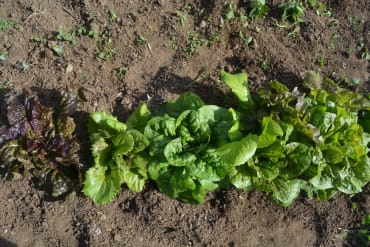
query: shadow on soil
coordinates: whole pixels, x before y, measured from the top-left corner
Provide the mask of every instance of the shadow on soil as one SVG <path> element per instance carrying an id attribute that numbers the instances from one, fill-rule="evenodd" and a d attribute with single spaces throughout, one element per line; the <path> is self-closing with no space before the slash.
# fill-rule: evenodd
<path id="1" fill-rule="evenodd" d="M 17 245 L 1 237 L 0 238 L 0 246 L 3 247 L 17 247 Z"/>

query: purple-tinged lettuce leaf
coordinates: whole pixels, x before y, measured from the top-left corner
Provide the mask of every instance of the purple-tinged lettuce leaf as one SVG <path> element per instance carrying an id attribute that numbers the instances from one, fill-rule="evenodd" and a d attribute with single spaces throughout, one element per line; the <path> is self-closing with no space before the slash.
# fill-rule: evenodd
<path id="1" fill-rule="evenodd" d="M 7 177 L 12 177 L 17 174 L 30 173 L 37 179 L 40 185 L 51 185 L 52 189 L 51 194 L 56 197 L 66 194 L 79 187 L 82 182 L 82 164 L 80 163 L 78 154 L 79 146 L 73 134 L 75 127 L 73 119 L 67 115 L 72 112 L 78 101 L 71 90 L 63 95 L 62 104 L 56 113 L 53 109 L 42 105 L 35 94 L 34 96 L 30 91 L 26 91 L 22 101 L 20 97 L 11 99 L 7 109 L 8 126 L 0 130 L 0 164 L 7 169 Z"/>

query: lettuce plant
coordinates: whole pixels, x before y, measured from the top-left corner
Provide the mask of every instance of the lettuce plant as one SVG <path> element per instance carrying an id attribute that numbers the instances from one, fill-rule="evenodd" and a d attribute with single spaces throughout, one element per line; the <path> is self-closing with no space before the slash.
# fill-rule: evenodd
<path id="1" fill-rule="evenodd" d="M 305 190 L 309 196 L 315 196 L 320 199 L 327 199 L 339 192 L 352 195 L 361 192 L 362 188 L 370 181 L 370 161 L 368 156 L 370 139 L 370 134 L 366 132 L 358 122 L 359 110 L 370 110 L 370 101 L 360 94 L 350 92 L 337 86 L 328 79 L 323 79 L 318 74 L 310 73 L 306 80 L 306 86 L 309 90 L 308 95 L 301 93 L 296 89 L 291 92 L 287 87 L 276 81 L 271 82 L 267 89 L 260 90 L 257 97 L 251 98 L 249 93 L 245 93 L 248 89 L 234 91 L 240 102 L 242 111 L 248 113 L 246 119 L 258 121 L 253 131 L 256 150 L 253 156 L 246 162 L 229 170 L 229 178 L 231 183 L 237 187 L 248 190 L 257 189 L 268 193 L 271 199 L 281 206 L 288 206 L 299 195 L 301 190 Z M 247 77 L 241 80 L 242 74 L 232 75 L 222 72 L 222 77 L 226 84 L 233 88 L 247 84 Z M 255 116 L 250 115 L 251 109 L 258 105 Z M 366 123 L 365 118 L 361 121 Z"/>
<path id="2" fill-rule="evenodd" d="M 160 111 L 164 115 L 158 115 L 151 118 L 147 123 L 144 130 L 144 135 L 149 139 L 150 143 L 148 150 L 150 158 L 148 169 L 150 178 L 156 182 L 160 191 L 171 197 L 187 202 L 198 204 L 203 202 L 207 191 L 212 191 L 218 188 L 228 172 L 228 163 L 223 161 L 217 147 L 224 145 L 234 139 L 240 139 L 240 134 L 238 127 L 238 116 L 234 110 L 229 110 L 213 105 L 205 105 L 198 96 L 190 93 L 184 93 L 177 101 L 167 103 Z"/>
<path id="3" fill-rule="evenodd" d="M 92 152 L 94 160 L 94 164 L 86 173 L 83 190 L 84 194 L 92 198 L 97 203 L 105 203 L 111 201 L 119 191 L 123 182 L 132 190 L 138 192 L 142 190 L 147 179 L 147 161 L 140 153 L 149 145 L 148 140 L 137 130 L 130 128 L 125 124 L 121 122 L 111 115 L 103 112 L 96 112 L 91 114 L 88 124 L 88 131 L 90 135 L 90 139 L 92 144 Z M 133 118 L 130 122 L 136 122 Z"/>
<path id="4" fill-rule="evenodd" d="M 72 91 L 65 92 L 58 111 L 54 112 L 53 108 L 43 106 L 39 101 L 37 96 L 28 91 L 23 96 L 22 101 L 20 98 L 13 98 L 7 108 L 7 112 L 8 126 L 3 126 L 0 130 L 0 165 L 7 170 L 6 176 L 12 178 L 18 178 L 25 173 L 31 173 L 41 185 L 52 186 L 52 196 L 58 197 L 65 194 L 80 186 L 82 182 L 81 164 L 78 155 L 79 145 L 74 136 L 75 123 L 70 116 L 78 102 L 77 94 Z"/>

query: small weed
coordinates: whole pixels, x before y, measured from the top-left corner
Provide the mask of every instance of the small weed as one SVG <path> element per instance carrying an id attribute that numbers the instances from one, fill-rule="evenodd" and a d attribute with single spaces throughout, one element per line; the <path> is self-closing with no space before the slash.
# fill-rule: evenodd
<path id="1" fill-rule="evenodd" d="M 118 21 L 118 17 L 114 11 L 110 10 L 108 14 L 109 16 L 109 22 L 112 23 L 117 23 Z"/>
<path id="2" fill-rule="evenodd" d="M 50 48 L 59 56 L 62 56 L 64 52 L 64 45 L 60 44 L 58 44 Z"/>
<path id="3" fill-rule="evenodd" d="M 311 8 L 315 8 L 319 3 L 319 1 L 317 0 L 304 0 L 304 4 L 309 7 Z"/>
<path id="4" fill-rule="evenodd" d="M 358 204 L 356 202 L 352 202 L 351 207 L 352 210 L 356 210 L 358 208 Z"/>
<path id="5" fill-rule="evenodd" d="M 252 36 L 248 36 L 241 31 L 239 33 L 239 37 L 243 42 L 245 46 L 247 49 L 251 47 L 249 46 L 251 46 L 253 41 L 253 37 Z"/>
<path id="6" fill-rule="evenodd" d="M 264 72 L 268 71 L 270 67 L 269 62 L 265 57 L 260 63 L 260 67 Z"/>
<path id="7" fill-rule="evenodd" d="M 57 33 L 56 38 L 57 40 L 61 41 L 65 41 L 70 42 L 72 45 L 76 45 L 76 42 L 73 38 L 73 36 L 67 33 L 66 32 L 63 28 L 60 28 Z"/>
<path id="8" fill-rule="evenodd" d="M 364 39 L 365 38 L 361 37 L 357 39 L 357 50 L 360 54 L 361 59 L 366 60 L 370 60 L 370 56 L 369 51 L 366 46 L 364 40 Z"/>
<path id="9" fill-rule="evenodd" d="M 319 66 L 319 67 L 323 67 L 327 65 L 327 61 L 325 59 L 322 55 L 319 55 L 316 59 L 315 64 Z"/>
<path id="10" fill-rule="evenodd" d="M 25 72 L 29 70 L 31 66 L 31 65 L 26 63 L 20 62 L 16 64 L 17 69 L 21 71 L 21 72 Z"/>
<path id="11" fill-rule="evenodd" d="M 349 15 L 348 20 L 350 23 L 352 27 L 355 31 L 359 31 L 361 29 L 362 25 L 362 21 L 358 18 L 355 16 L 350 16 Z"/>
<path id="12" fill-rule="evenodd" d="M 224 14 L 225 18 L 229 21 L 233 20 L 235 17 L 235 10 L 236 12 L 235 6 L 231 3 L 227 3 L 224 8 Z"/>
<path id="13" fill-rule="evenodd" d="M 127 71 L 127 68 L 126 67 L 122 65 L 122 66 L 119 67 L 116 71 L 116 76 L 120 79 L 122 79 L 125 75 Z"/>
<path id="14" fill-rule="evenodd" d="M 47 39 L 36 35 L 37 36 L 32 36 L 31 38 L 31 42 L 37 43 L 40 47 L 45 47 L 47 44 Z"/>
<path id="15" fill-rule="evenodd" d="M 289 2 L 285 2 L 279 5 L 279 8 L 282 9 L 283 13 L 282 15 L 282 19 L 285 20 L 289 19 L 296 23 L 304 22 L 304 20 L 302 17 L 304 14 L 304 9 L 300 0 L 289 0 Z"/>
<path id="16" fill-rule="evenodd" d="M 72 31 L 72 35 L 75 36 L 88 36 L 92 38 L 97 38 L 99 34 L 98 35 L 98 31 L 90 27 L 81 26 Z"/>
<path id="17" fill-rule="evenodd" d="M 258 18 L 262 17 L 266 15 L 268 11 L 268 9 L 266 5 L 265 0 L 252 0 L 251 3 L 251 9 L 248 16 L 252 19 L 257 18 Z"/>
<path id="18" fill-rule="evenodd" d="M 88 81 L 89 77 L 89 76 L 87 73 L 83 73 L 82 77 L 82 81 L 84 82 Z"/>
<path id="19" fill-rule="evenodd" d="M 336 48 L 336 45 L 340 38 L 340 35 L 336 34 L 334 34 L 330 39 L 328 47 L 328 49 L 333 50 Z"/>
<path id="20" fill-rule="evenodd" d="M 2 31 L 6 31 L 11 28 L 14 24 L 15 22 L 13 20 L 0 17 L 0 30 Z"/>
<path id="21" fill-rule="evenodd" d="M 328 27 L 338 27 L 339 25 L 339 21 L 335 19 L 331 20 L 328 22 Z"/>
<path id="22" fill-rule="evenodd" d="M 98 47 L 96 48 L 94 53 L 96 57 L 106 61 L 113 58 L 114 57 L 116 53 L 116 49 L 111 47 L 112 43 L 112 38 L 111 40 L 110 35 L 109 28 L 108 30 L 107 28 L 103 31 L 101 40 L 99 40 L 98 45 Z"/>
<path id="23" fill-rule="evenodd" d="M 177 22 L 182 26 L 184 26 L 185 22 L 186 24 L 187 19 L 185 15 L 185 13 L 184 15 L 181 11 L 177 11 L 176 14 L 177 18 Z"/>
<path id="24" fill-rule="evenodd" d="M 198 34 L 195 32 L 189 32 L 188 38 L 189 40 L 189 42 L 186 48 L 186 52 L 190 55 L 194 55 L 198 50 L 201 47 L 199 46 L 205 45 L 209 43 L 208 40 L 203 39 L 199 38 Z"/>
<path id="25" fill-rule="evenodd" d="M 241 22 L 243 27 L 245 28 L 248 27 L 249 23 L 248 22 L 248 17 L 244 15 L 241 14 L 240 17 Z"/>
<path id="26" fill-rule="evenodd" d="M 140 47 L 147 43 L 147 39 L 141 34 L 140 33 L 136 33 L 136 37 L 134 42 L 136 46 Z"/>

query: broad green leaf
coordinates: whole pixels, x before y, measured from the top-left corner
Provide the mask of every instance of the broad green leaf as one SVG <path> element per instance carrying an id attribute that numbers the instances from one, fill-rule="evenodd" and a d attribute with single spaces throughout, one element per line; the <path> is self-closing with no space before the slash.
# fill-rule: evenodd
<path id="1" fill-rule="evenodd" d="M 149 163 L 148 168 L 148 172 L 149 178 L 155 181 L 158 181 L 160 176 L 161 175 L 167 172 L 168 168 L 169 168 L 170 164 L 166 162 L 153 161 Z"/>
<path id="2" fill-rule="evenodd" d="M 123 178 L 123 182 L 125 182 L 129 189 L 135 192 L 141 192 L 143 189 L 146 181 L 146 177 L 143 177 L 138 174 L 134 173 L 129 170 L 124 172 L 122 178 Z"/>
<path id="3" fill-rule="evenodd" d="M 194 162 L 189 166 L 192 176 L 197 178 L 205 183 L 205 181 L 219 181 L 223 179 L 226 175 L 228 170 L 228 165 L 224 162 L 222 161 L 215 149 L 209 149 L 203 154 L 201 158 L 196 161 L 198 162 Z"/>
<path id="4" fill-rule="evenodd" d="M 257 177 L 262 179 L 264 180 L 271 181 L 275 179 L 279 174 L 280 170 L 279 169 L 279 165 L 275 164 L 277 163 L 265 162 L 259 164 L 252 167 L 256 170 L 257 174 Z"/>
<path id="5" fill-rule="evenodd" d="M 133 153 L 137 153 L 142 151 L 150 144 L 149 140 L 146 139 L 144 135 L 140 132 L 134 129 L 131 129 L 127 131 L 127 134 L 133 137 L 134 143 L 133 149 L 130 151 Z"/>
<path id="6" fill-rule="evenodd" d="M 151 116 L 151 112 L 150 111 L 145 103 L 143 103 L 139 105 L 129 117 L 127 120 L 127 125 L 129 129 L 136 129 L 142 132 L 143 132 L 144 129 Z"/>
<path id="7" fill-rule="evenodd" d="M 237 166 L 241 165 L 245 163 L 255 154 L 257 147 L 256 137 L 252 135 L 248 135 L 248 136 L 244 138 L 239 141 L 228 143 L 223 145 L 217 149 L 218 154 L 219 154 L 223 161 L 231 166 Z"/>
<path id="8" fill-rule="evenodd" d="M 252 113 L 252 112 L 255 108 L 255 103 L 250 93 L 248 83 L 248 78 L 247 74 L 243 73 L 237 74 L 230 74 L 223 70 L 221 72 L 221 80 L 228 86 L 238 99 L 240 108 L 245 111 L 248 112 Z"/>
<path id="9" fill-rule="evenodd" d="M 107 167 L 96 166 L 91 168 L 86 172 L 84 184 L 83 193 L 91 198 L 95 202 L 99 204 L 106 203 L 114 199 L 121 187 L 122 179 L 122 175 L 119 169 L 111 169 Z"/>
<path id="10" fill-rule="evenodd" d="M 134 141 L 135 141 L 133 136 L 127 132 L 126 133 L 122 135 L 122 138 L 120 142 L 116 144 L 113 156 L 128 155 L 134 148 Z"/>
<path id="11" fill-rule="evenodd" d="M 159 115 L 163 115 L 167 114 L 173 117 L 177 117 L 183 112 L 186 110 L 196 110 L 203 106 L 204 102 L 200 99 L 200 97 L 192 93 L 188 92 L 186 92 L 181 95 L 176 101 L 172 102 L 168 102 L 160 109 L 158 113 Z"/>
<path id="12" fill-rule="evenodd" d="M 144 130 L 144 136 L 150 140 L 156 137 L 157 136 L 164 135 L 169 137 L 173 137 L 176 136 L 176 119 L 172 117 L 166 116 L 156 116 L 149 120 Z"/>
<path id="13" fill-rule="evenodd" d="M 283 207 L 286 207 L 290 205 L 299 195 L 301 190 L 304 186 L 305 185 L 304 181 L 303 181 L 299 179 L 287 180 L 280 178 L 273 180 L 273 189 L 269 196 L 274 202 Z"/>
<path id="14" fill-rule="evenodd" d="M 175 168 L 174 170 L 173 168 L 173 173 L 170 179 L 170 184 L 173 188 L 175 195 L 180 194 L 178 193 L 184 192 L 188 190 L 194 190 L 196 189 L 196 185 L 194 181 L 187 171 L 183 168 Z"/>
<path id="15" fill-rule="evenodd" d="M 199 185 L 201 184 L 196 184 L 196 188 L 194 190 L 190 190 L 183 192 L 178 195 L 178 198 L 182 201 L 194 204 L 202 204 L 206 195 L 206 191 L 204 190 L 204 186 Z"/>
<path id="16" fill-rule="evenodd" d="M 88 130 L 90 138 L 93 142 L 98 139 L 102 137 L 106 137 L 114 133 L 125 131 L 127 127 L 124 123 L 119 122 L 116 117 L 115 117 L 110 114 L 103 112 L 96 112 L 91 114 L 89 119 L 88 122 Z"/>
<path id="17" fill-rule="evenodd" d="M 286 145 L 285 146 L 288 161 L 288 165 L 281 171 L 282 177 L 287 178 L 296 178 L 300 176 L 302 174 L 309 168 L 312 163 L 313 155 L 313 149 L 308 146 L 301 143 L 293 142 Z"/>
<path id="18" fill-rule="evenodd" d="M 180 138 L 176 138 L 168 143 L 165 147 L 164 150 L 164 155 L 169 163 L 173 166 L 188 166 L 194 163 L 197 159 L 195 155 L 185 150 L 184 149 Z"/>
<path id="19" fill-rule="evenodd" d="M 255 171 L 254 171 L 250 168 L 246 166 L 239 166 L 235 167 L 230 168 L 230 182 L 237 188 L 242 189 L 248 191 L 255 189 L 255 187 L 253 184 L 252 176 L 253 177 L 257 176 L 256 175 Z"/>

